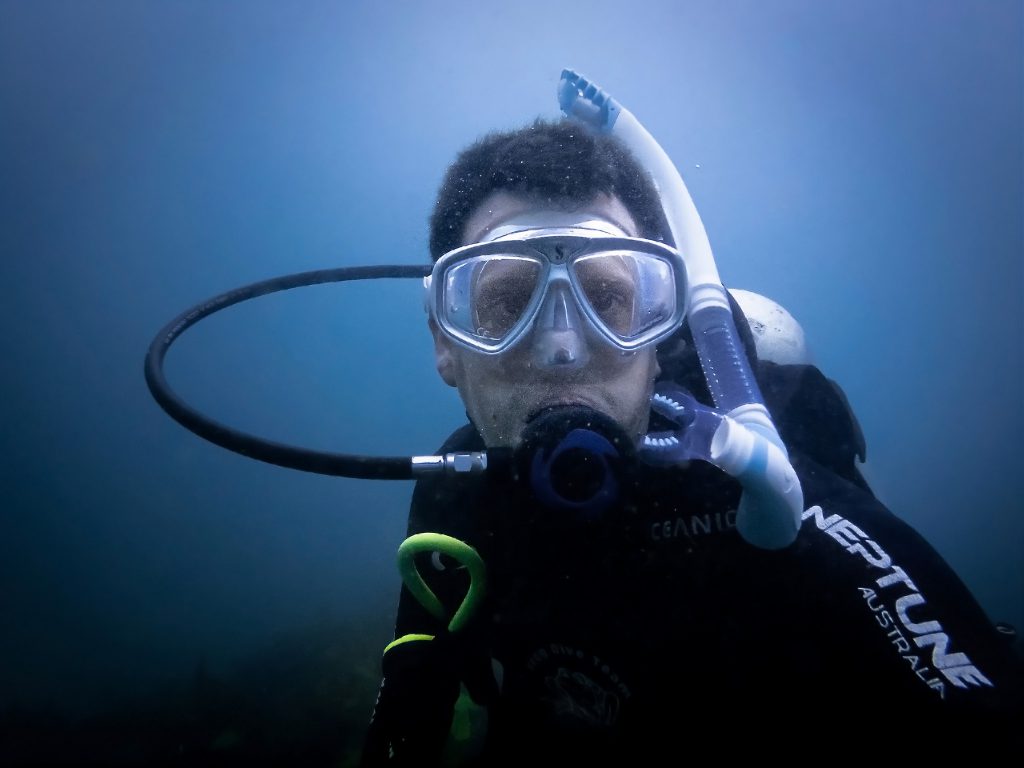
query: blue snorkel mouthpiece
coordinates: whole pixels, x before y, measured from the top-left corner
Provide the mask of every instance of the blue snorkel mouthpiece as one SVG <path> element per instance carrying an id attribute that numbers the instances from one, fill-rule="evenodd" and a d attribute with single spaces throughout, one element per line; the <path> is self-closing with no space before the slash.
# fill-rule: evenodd
<path id="1" fill-rule="evenodd" d="M 802 490 L 746 358 L 704 226 L 682 178 L 666 152 L 632 114 L 599 87 L 576 72 L 563 70 L 558 90 L 559 104 L 566 115 L 598 131 L 615 135 L 648 170 L 656 186 L 675 245 L 685 263 L 689 284 L 687 317 L 716 410 L 678 425 L 678 436 L 686 437 L 686 430 L 699 422 L 704 429 L 718 422 L 714 430 L 695 439 L 678 441 L 701 447 L 708 459 L 741 482 L 744 491 L 737 514 L 737 528 L 745 540 L 761 548 L 779 549 L 795 541 L 803 509 Z M 657 463 L 686 459 L 673 448 L 669 437 L 659 436 L 643 445 L 640 453 Z"/>

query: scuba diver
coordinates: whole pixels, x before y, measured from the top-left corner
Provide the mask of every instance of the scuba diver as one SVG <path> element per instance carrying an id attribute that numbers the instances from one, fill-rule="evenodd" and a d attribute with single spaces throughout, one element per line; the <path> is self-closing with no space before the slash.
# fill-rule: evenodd
<path id="1" fill-rule="evenodd" d="M 439 475 L 418 480 L 409 516 L 409 537 L 442 534 L 470 547 L 471 560 L 429 545 L 405 557 L 415 575 L 401 592 L 395 637 L 383 656 L 383 678 L 364 752 L 364 765 L 432 765 L 452 751 L 453 716 L 461 688 L 487 712 L 486 738 L 476 759 L 483 765 L 511 765 L 537 758 L 616 764 L 652 762 L 683 739 L 726 726 L 738 735 L 767 736 L 779 747 L 796 729 L 846 727 L 942 741 L 949 732 L 916 726 L 922 721 L 954 727 L 1007 724 L 1020 712 L 1019 661 L 957 576 L 923 539 L 879 504 L 856 466 L 865 454 L 864 439 L 840 388 L 802 359 L 802 333 L 776 361 L 758 360 L 755 339 L 735 299 L 727 296 L 741 345 L 803 492 L 794 539 L 754 543 L 737 528 L 742 495 L 759 493 L 713 449 L 726 421 L 714 392 L 714 361 L 703 360 L 681 305 L 692 300 L 694 275 L 675 247 L 702 234 L 674 232 L 664 199 L 668 184 L 638 162 L 645 150 L 579 119 L 570 105 L 567 119 L 487 136 L 461 153 L 445 175 L 431 221 L 432 274 L 425 282 L 438 374 L 459 392 L 470 422 L 451 436 L 440 451 L 511 450 L 510 469 L 453 482 Z M 474 596 L 474 615 L 450 621 L 485 577 L 487 594 Z M 570 100 L 587 96 L 587 86 L 570 74 Z"/>
<path id="2" fill-rule="evenodd" d="M 979 731 L 1004 738 L 1021 717 L 1021 667 L 1008 638 L 995 627 L 955 573 L 919 535 L 879 503 L 858 468 L 866 454 L 865 440 L 841 389 L 808 361 L 801 330 L 786 312 L 762 296 L 723 288 L 701 219 L 674 164 L 632 114 L 585 78 L 566 70 L 558 94 L 565 119 L 488 135 L 462 152 L 445 174 L 430 223 L 431 267 L 352 267 L 278 278 L 221 295 L 177 317 L 157 335 L 146 361 L 146 377 L 155 398 L 171 416 L 206 439 L 249 456 L 308 471 L 374 479 L 417 479 L 399 564 L 404 586 L 362 757 L 362 765 L 437 765 L 456 759 L 483 765 L 517 765 L 537 759 L 605 764 L 652 763 L 703 734 L 730 733 L 714 749 L 784 750 L 795 734 L 912 738 L 917 749 Z M 381 277 L 421 277 L 438 374 L 461 396 L 468 418 L 434 456 L 373 458 L 302 450 L 254 438 L 207 419 L 172 393 L 162 373 L 163 358 L 172 342 L 199 319 L 240 301 L 305 284 Z"/>

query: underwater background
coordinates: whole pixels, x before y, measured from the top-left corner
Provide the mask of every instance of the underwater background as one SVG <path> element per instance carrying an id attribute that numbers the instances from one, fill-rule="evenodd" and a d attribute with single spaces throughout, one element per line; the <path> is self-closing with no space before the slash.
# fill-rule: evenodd
<path id="1" fill-rule="evenodd" d="M 262 754 L 305 754 L 309 763 L 351 760 L 373 704 L 380 651 L 389 638 L 399 582 L 393 556 L 404 534 L 411 484 L 328 478 L 261 464 L 204 442 L 168 418 L 151 399 L 142 376 L 143 354 L 161 326 L 191 304 L 236 286 L 288 272 L 348 265 L 426 262 L 427 218 L 444 170 L 458 150 L 487 131 L 557 116 L 556 86 L 562 67 L 573 67 L 606 88 L 648 128 L 679 166 L 704 220 L 725 285 L 765 293 L 800 320 L 818 366 L 844 388 L 867 438 L 866 476 L 883 502 L 925 536 L 964 579 L 992 619 L 1024 628 L 1024 385 L 1024 5 L 1014 1 L 802 0 L 699 2 L 167 3 L 0 1 L 0 266 L 3 375 L 0 379 L 0 737 L 12 759 L 98 755 L 108 762 L 144 760 L 156 749 L 211 762 L 240 755 L 263 733 Z M 417 280 L 306 288 L 234 307 L 189 331 L 167 357 L 169 383 L 197 408 L 234 427 L 281 441 L 328 450 L 388 455 L 431 452 L 465 419 L 458 398 L 436 375 Z"/>

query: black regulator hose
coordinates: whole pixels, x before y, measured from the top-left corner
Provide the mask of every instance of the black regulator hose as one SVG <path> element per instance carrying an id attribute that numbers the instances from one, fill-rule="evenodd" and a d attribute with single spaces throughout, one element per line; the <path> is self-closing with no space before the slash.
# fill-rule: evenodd
<path id="1" fill-rule="evenodd" d="M 267 440 L 232 429 L 209 418 L 187 404 L 170 388 L 163 371 L 164 359 L 169 348 L 184 331 L 204 318 L 233 305 L 272 293 L 310 285 L 370 279 L 395 278 L 422 278 L 431 273 L 430 265 L 380 265 L 317 270 L 277 277 L 232 290 L 205 301 L 186 311 L 167 324 L 156 336 L 150 346 L 145 361 L 145 378 L 151 394 L 166 413 L 187 429 L 213 443 L 242 455 L 285 467 L 327 475 L 366 479 L 386 479 L 405 480 L 413 478 L 413 457 L 374 457 L 324 452 L 299 448 Z"/>

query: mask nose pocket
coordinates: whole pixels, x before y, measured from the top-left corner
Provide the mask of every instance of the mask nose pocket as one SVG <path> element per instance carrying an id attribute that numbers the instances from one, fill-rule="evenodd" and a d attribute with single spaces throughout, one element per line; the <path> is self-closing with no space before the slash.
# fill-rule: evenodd
<path id="1" fill-rule="evenodd" d="M 533 351 L 536 364 L 543 368 L 577 368 L 586 365 L 590 357 L 584 333 L 583 322 L 568 285 L 558 284 L 552 286 L 541 307 L 537 316 L 533 333 Z"/>

